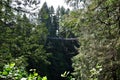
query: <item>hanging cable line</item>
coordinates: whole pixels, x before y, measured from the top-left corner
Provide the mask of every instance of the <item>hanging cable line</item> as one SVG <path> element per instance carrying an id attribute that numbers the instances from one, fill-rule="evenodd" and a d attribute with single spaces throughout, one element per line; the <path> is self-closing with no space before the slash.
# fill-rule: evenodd
<path id="1" fill-rule="evenodd" d="M 67 38 L 55 37 L 48 37 L 48 39 L 60 40 L 78 40 L 78 38 Z"/>

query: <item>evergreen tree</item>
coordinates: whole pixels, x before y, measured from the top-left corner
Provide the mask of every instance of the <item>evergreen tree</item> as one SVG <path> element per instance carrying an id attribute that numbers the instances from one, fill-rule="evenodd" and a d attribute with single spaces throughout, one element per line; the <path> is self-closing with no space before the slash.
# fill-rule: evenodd
<path id="1" fill-rule="evenodd" d="M 47 28 L 43 25 L 37 25 L 30 22 L 28 18 L 24 14 L 23 16 L 19 13 L 16 15 L 14 15 L 14 9 L 11 7 L 8 6 L 12 3 L 8 1 L 3 1 L 2 3 L 0 0 L 0 3 L 3 5 L 0 5 L 0 15 L 1 13 L 0 20 L 0 46 L 1 44 L 0 49 L 0 67 L 2 70 L 2 66 L 6 63 L 9 63 L 11 61 L 15 62 L 18 61 L 17 64 L 18 66 L 22 60 L 23 62 L 24 60 L 23 66 L 27 66 L 27 68 L 28 70 L 32 68 L 37 69 L 37 73 L 38 72 L 43 75 L 47 75 L 48 73 L 48 65 L 51 63 L 48 60 L 48 58 L 50 54 L 46 53 L 46 51 L 44 49 L 44 45 L 46 41 L 47 32 Z M 18 60 L 20 57 L 20 61 Z M 22 13 L 24 13 L 23 11 Z"/>
<path id="2" fill-rule="evenodd" d="M 69 15 L 70 11 L 70 9 L 68 7 L 65 13 L 65 14 Z"/>
<path id="3" fill-rule="evenodd" d="M 55 37 L 56 35 L 56 31 L 57 31 L 59 26 L 58 21 L 58 20 L 54 11 L 54 9 L 52 5 L 49 10 L 50 10 L 51 20 L 51 37 Z"/>
<path id="4" fill-rule="evenodd" d="M 57 32 L 59 29 L 59 23 L 57 17 L 55 16 L 57 15 L 53 16 L 53 20 L 52 24 L 53 28 L 52 31 L 53 29 L 52 33 L 53 31 L 53 36 L 57 36 L 58 33 Z"/>
<path id="5" fill-rule="evenodd" d="M 51 34 L 51 21 L 50 12 L 46 2 L 45 2 L 42 7 L 38 15 L 38 22 L 40 22 L 40 24 L 46 26 L 48 30 L 50 36 Z"/>
<path id="6" fill-rule="evenodd" d="M 54 15 L 55 14 L 54 7 L 52 5 L 49 9 L 51 15 Z"/>
<path id="7" fill-rule="evenodd" d="M 74 27 L 72 27 L 73 32 L 78 36 L 79 36 L 79 41 L 81 45 L 81 46 L 79 49 L 79 54 L 74 57 L 73 60 L 73 64 L 74 70 L 73 74 L 76 79 L 79 80 L 95 80 L 93 79 L 100 80 L 119 80 L 119 78 L 120 78 L 118 74 L 120 73 L 119 63 L 116 63 L 120 61 L 119 56 L 119 46 L 120 48 L 119 39 L 119 26 L 120 21 L 119 18 L 120 16 L 118 15 L 120 10 L 119 4 L 120 2 L 119 0 L 104 0 L 106 1 L 101 0 L 95 1 L 97 0 L 92 0 L 91 3 L 89 3 L 85 9 L 79 9 L 73 12 L 69 17 L 65 18 L 64 25 L 67 25 L 69 28 L 72 24 Z M 73 0 L 68 0 L 71 1 Z M 85 0 L 88 1 L 90 0 Z M 86 2 L 85 4 L 87 4 Z"/>
<path id="8" fill-rule="evenodd" d="M 65 13 L 65 8 L 62 6 L 60 9 L 60 16 L 63 16 Z"/>
<path id="9" fill-rule="evenodd" d="M 59 5 L 56 11 L 56 14 L 59 19 L 60 15 L 60 7 Z"/>
<path id="10" fill-rule="evenodd" d="M 9 45 L 12 44 L 12 40 L 13 40 L 11 37 L 11 35 L 13 28 L 15 24 L 14 19 L 15 21 L 14 17 L 15 18 L 11 8 L 7 7 L 9 6 L 11 1 L 0 1 L 0 16 L 1 14 L 0 19 L 0 61 L 1 65 L 0 63 L 0 69 L 2 69 L 2 67 L 5 63 L 9 62 L 12 57 L 10 50 L 11 46 Z"/>

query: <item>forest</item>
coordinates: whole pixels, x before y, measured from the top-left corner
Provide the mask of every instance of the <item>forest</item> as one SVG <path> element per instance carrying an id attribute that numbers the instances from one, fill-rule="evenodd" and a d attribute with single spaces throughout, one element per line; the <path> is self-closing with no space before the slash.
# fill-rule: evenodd
<path id="1" fill-rule="evenodd" d="M 41 0 L 0 0 L 0 80 L 120 80 L 120 22 L 120 0 L 64 0 L 66 4 L 73 9 L 65 8 L 64 6 L 60 6 L 56 9 L 52 6 L 48 6 L 46 1 L 40 8 Z"/>

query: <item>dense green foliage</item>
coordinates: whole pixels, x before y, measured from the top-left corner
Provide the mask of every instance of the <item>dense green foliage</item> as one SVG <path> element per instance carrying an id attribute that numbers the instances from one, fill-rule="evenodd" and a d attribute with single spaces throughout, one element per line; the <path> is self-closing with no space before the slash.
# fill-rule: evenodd
<path id="1" fill-rule="evenodd" d="M 32 73 L 28 74 L 25 70 L 24 66 L 19 66 L 19 69 L 16 65 L 15 67 L 15 63 L 11 63 L 6 65 L 5 65 L 3 69 L 4 70 L 0 72 L 0 79 L 9 80 L 47 80 L 47 77 L 43 77 L 43 78 L 38 75 L 38 72 L 37 74 L 35 69 L 33 69 L 29 70 L 34 73 Z"/>
<path id="2" fill-rule="evenodd" d="M 22 78 L 30 80 L 36 79 L 35 80 L 74 80 L 119 80 L 120 78 L 119 73 L 120 75 L 120 58 L 119 60 L 120 54 L 120 0 L 65 0 L 67 4 L 73 7 L 73 10 L 66 9 L 62 6 L 58 6 L 57 10 L 54 10 L 54 6 L 48 7 L 46 1 L 43 5 L 39 10 L 37 14 L 23 8 L 29 5 L 30 9 L 34 5 L 39 5 L 39 0 L 26 0 L 22 2 L 18 1 L 10 0 L 1 0 L 0 3 L 0 79 L 12 80 L 22 80 Z M 14 5 L 10 5 L 14 2 L 18 6 L 14 8 Z M 31 10 L 37 9 L 36 7 Z M 25 5 L 22 8 L 21 5 Z"/>
<path id="3" fill-rule="evenodd" d="M 19 58 L 22 57 L 21 59 L 24 63 L 21 64 L 25 67 L 27 67 L 28 70 L 32 68 L 33 69 L 37 69 L 37 71 L 38 73 L 41 69 L 41 73 L 43 71 L 42 75 L 46 75 L 47 73 L 47 66 L 51 63 L 48 61 L 48 57 L 51 55 L 48 53 L 47 54 L 44 48 L 44 45 L 46 41 L 47 32 L 47 28 L 43 25 L 37 24 L 37 25 L 31 22 L 30 21 L 26 16 L 24 12 L 17 12 L 16 16 L 15 14 L 14 14 L 16 10 L 17 9 L 13 9 L 10 5 L 11 4 L 10 0 L 8 1 L 0 1 L 1 2 L 0 9 L 0 64 L 0 69 L 2 69 L 3 65 L 12 61 L 14 61 Z M 16 64 L 21 65 L 19 62 Z"/>
<path id="4" fill-rule="evenodd" d="M 68 30 L 71 26 L 73 33 L 75 33 L 78 37 L 79 35 L 79 41 L 81 45 L 79 49 L 79 54 L 75 56 L 72 60 L 73 62 L 74 72 L 72 73 L 77 80 L 119 80 L 120 78 L 119 76 L 120 72 L 120 67 L 119 69 L 120 63 L 119 65 L 120 60 L 119 57 L 120 57 L 119 53 L 120 55 L 119 47 L 120 49 L 120 2 L 119 0 L 82 0 L 82 1 L 84 1 L 84 8 L 75 10 L 76 11 L 71 12 L 71 14 L 70 16 L 65 18 L 64 25 L 66 25 Z M 71 3 L 74 0 L 68 0 L 67 1 Z M 75 0 L 77 4 L 81 0 Z M 79 5 L 75 5 L 73 6 L 77 6 Z"/>
<path id="5" fill-rule="evenodd" d="M 68 45 L 75 42 L 69 41 L 67 42 L 63 40 L 53 40 L 48 37 L 58 37 L 63 35 L 65 35 L 58 32 L 59 30 L 59 22 L 64 14 L 68 14 L 69 13 L 69 9 L 66 10 L 64 7 L 59 7 L 56 12 L 52 6 L 49 8 L 47 5 L 47 3 L 44 3 L 37 16 L 32 13 L 29 11 L 24 10 L 20 5 L 24 4 L 24 8 L 27 5 L 32 5 L 40 3 L 37 1 L 34 2 L 34 0 L 27 0 L 21 3 L 22 2 L 18 1 L 16 2 L 18 6 L 16 7 L 12 6 L 11 3 L 15 2 L 11 0 L 2 0 L 4 1 L 0 1 L 0 64 L 0 70 L 2 71 L 4 65 L 11 62 L 15 62 L 17 66 L 21 66 L 20 65 L 25 68 L 24 71 L 30 73 L 29 69 L 36 69 L 36 72 L 42 76 L 47 76 L 49 80 L 58 79 L 56 80 L 61 80 L 61 73 L 62 73 L 66 70 L 71 71 L 72 69 L 71 65 L 71 61 L 70 59 L 72 55 L 67 56 L 69 55 L 66 53 L 74 53 L 75 50 L 70 50 L 69 46 L 74 49 L 73 45 Z M 34 22 L 33 20 L 32 17 L 28 17 L 28 15 L 30 16 L 34 16 L 35 18 Z M 13 73 L 10 74 L 14 74 L 14 70 L 12 68 L 13 72 Z M 16 78 L 13 76 L 11 76 L 11 78 Z M 9 76 L 5 75 L 7 79 L 7 77 Z M 59 14 L 59 15 L 57 14 L 58 12 Z"/>

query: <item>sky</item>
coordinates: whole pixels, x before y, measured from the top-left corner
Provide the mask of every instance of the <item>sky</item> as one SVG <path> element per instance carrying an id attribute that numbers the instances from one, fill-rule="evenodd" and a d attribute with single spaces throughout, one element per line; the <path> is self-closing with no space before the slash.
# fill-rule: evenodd
<path id="1" fill-rule="evenodd" d="M 22 8 L 22 10 L 33 13 L 38 13 L 44 2 L 46 2 L 48 6 L 48 7 L 53 6 L 55 11 L 58 7 L 59 6 L 64 6 L 66 8 L 70 8 L 71 9 L 65 2 L 65 0 L 36 0 L 41 2 L 39 3 L 41 4 L 36 5 L 34 4 L 29 6 L 29 5 L 24 6 L 23 4 L 25 4 L 25 1 L 23 0 L 13 0 L 13 1 L 11 5 L 11 6 L 15 8 L 20 7 Z M 17 3 L 18 2 L 22 4 L 18 5 L 17 4 Z M 16 1 L 17 1 L 17 2 L 16 2 Z"/>
<path id="2" fill-rule="evenodd" d="M 54 8 L 57 9 L 58 6 L 64 6 L 66 8 L 70 7 L 65 3 L 65 0 L 41 0 L 41 4 L 44 4 L 42 3 L 47 2 L 48 6 L 50 7 L 52 4 Z"/>
<path id="3" fill-rule="evenodd" d="M 55 10 L 56 10 L 58 6 L 64 6 L 65 8 L 69 8 L 69 7 L 65 2 L 65 0 L 41 0 L 41 4 L 44 4 L 42 3 L 47 2 L 47 5 L 50 6 L 48 7 L 53 6 Z"/>

